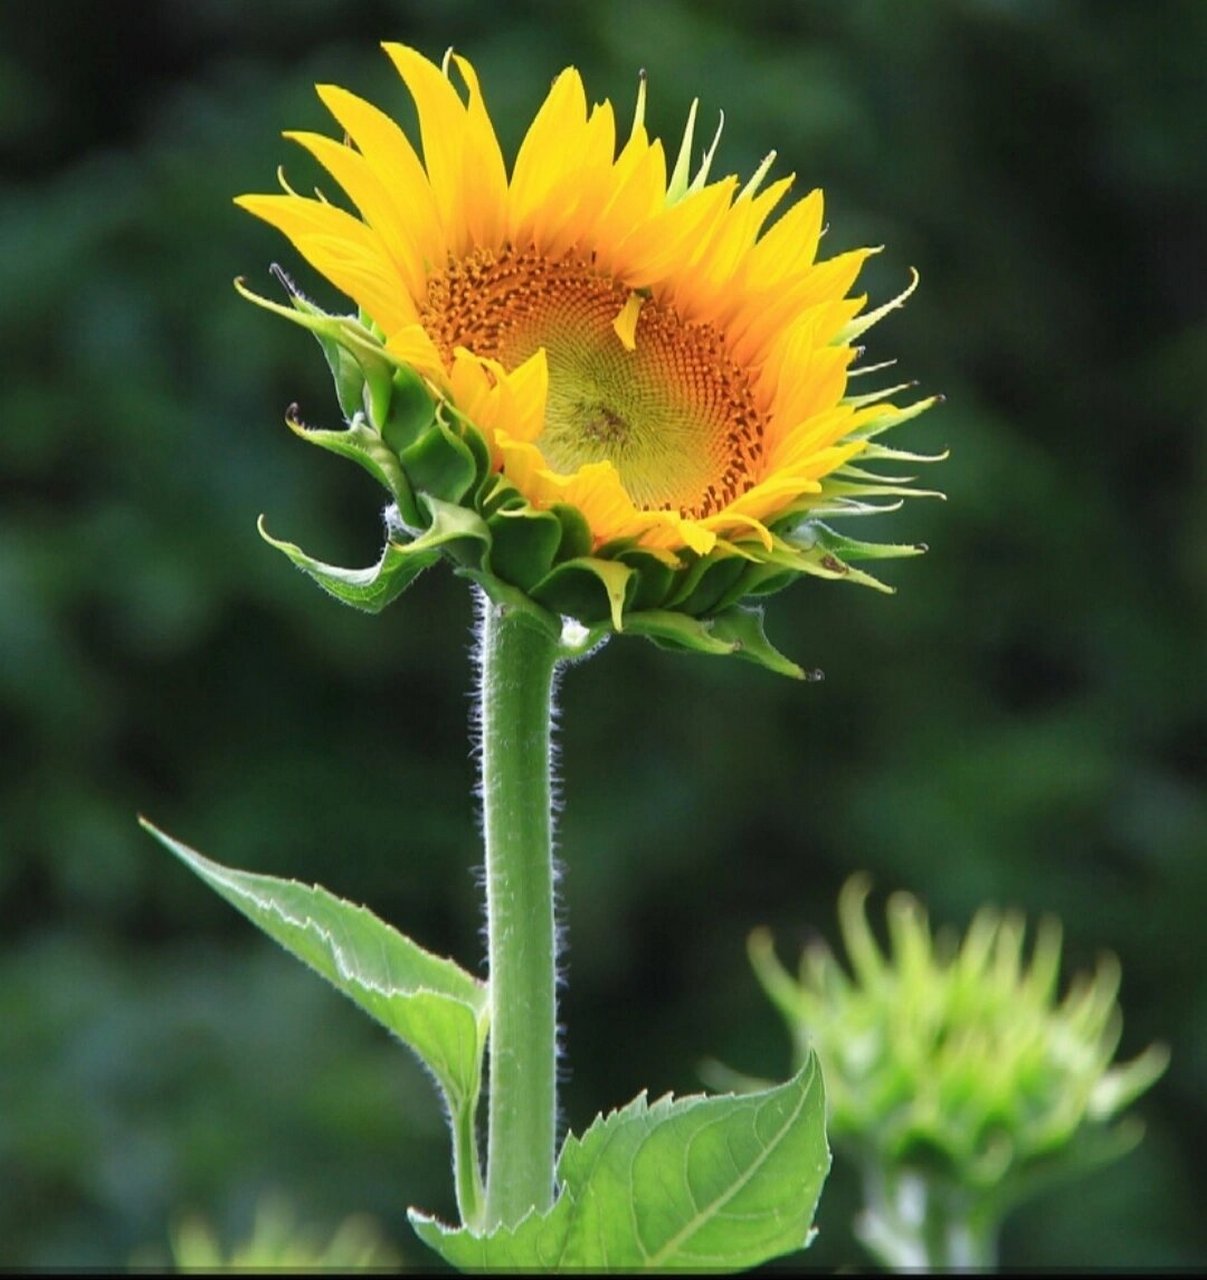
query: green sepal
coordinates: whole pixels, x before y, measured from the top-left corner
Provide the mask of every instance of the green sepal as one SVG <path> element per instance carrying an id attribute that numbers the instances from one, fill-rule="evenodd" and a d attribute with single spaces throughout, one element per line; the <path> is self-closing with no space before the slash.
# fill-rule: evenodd
<path id="1" fill-rule="evenodd" d="M 741 584 L 741 597 L 761 597 L 775 594 L 795 582 L 799 575 L 793 571 L 787 571 L 771 566 L 761 566 L 768 571 L 763 575 L 754 575 L 747 583 Z"/>
<path id="2" fill-rule="evenodd" d="M 346 419 L 350 420 L 365 409 L 365 377 L 361 366 L 346 346 L 339 341 L 336 335 L 338 331 L 334 325 L 321 323 L 336 319 L 300 294 L 283 272 L 274 267 L 274 272 L 289 294 L 290 302 L 296 311 L 318 323 L 307 325 L 320 346 L 332 376 L 340 408 Z"/>
<path id="3" fill-rule="evenodd" d="M 408 1215 L 419 1237 L 452 1265 L 462 1270 L 735 1272 L 807 1246 L 812 1237 L 815 1209 L 831 1161 L 824 1130 L 825 1095 L 816 1061 L 811 1057 L 791 1081 L 760 1093 L 647 1101 L 644 1094 L 622 1109 L 597 1119 L 582 1137 L 568 1136 L 558 1160 L 559 1197 L 547 1214 L 532 1213 L 515 1226 L 480 1235 L 469 1228 L 451 1229 L 412 1208 Z"/>
<path id="4" fill-rule="evenodd" d="M 547 576 L 533 587 L 531 594 L 536 601 L 559 614 L 570 617 L 586 625 L 610 619 L 613 627 L 618 632 L 624 630 L 624 613 L 627 589 L 635 573 L 630 567 L 617 561 L 588 556 L 574 559 L 555 566 Z"/>
<path id="5" fill-rule="evenodd" d="M 655 610 L 626 615 L 626 634 L 645 636 L 661 647 L 716 656 L 732 655 L 760 665 L 776 673 L 798 679 L 820 678 L 814 673 L 807 673 L 773 647 L 763 631 L 763 609 L 747 606 L 734 606 L 712 617 L 697 619 L 674 610 Z"/>
<path id="6" fill-rule="evenodd" d="M 780 566 L 760 559 L 748 562 L 741 574 L 718 602 L 717 611 L 722 612 L 752 596 L 768 595 L 788 585 L 799 576 L 795 572 L 783 570 Z M 757 552 L 762 555 L 763 549 L 761 542 L 757 547 Z"/>
<path id="7" fill-rule="evenodd" d="M 384 416 L 376 423 L 385 444 L 398 456 L 418 439 L 430 426 L 435 416 L 435 402 L 422 378 L 409 367 L 398 367 L 393 371 L 388 408 Z"/>
<path id="8" fill-rule="evenodd" d="M 660 647 L 715 656 L 724 656 L 734 653 L 734 644 L 713 635 L 711 620 L 699 620 L 671 610 L 650 610 L 631 614 L 626 619 L 626 634 L 644 636 Z"/>
<path id="9" fill-rule="evenodd" d="M 356 570 L 332 565 L 314 559 L 294 544 L 274 537 L 268 532 L 262 515 L 257 524 L 260 535 L 272 546 L 280 551 L 331 595 L 341 602 L 370 613 L 378 613 L 399 596 L 416 576 L 439 558 L 440 546 L 418 548 L 419 540 L 405 544 L 387 542 L 380 559 L 375 565 Z"/>
<path id="10" fill-rule="evenodd" d="M 884 412 L 872 420 L 869 425 L 852 433 L 851 439 L 871 440 L 892 429 L 915 418 L 944 399 L 941 395 L 932 395 L 913 402 L 903 408 L 888 405 L 884 405 Z M 946 451 L 939 455 L 917 455 L 916 461 L 939 461 L 947 456 Z M 868 456 L 862 453 L 857 456 Z"/>
<path id="11" fill-rule="evenodd" d="M 238 278 L 235 282 L 236 290 L 248 300 L 309 330 L 317 339 L 331 369 L 342 411 L 349 417 L 365 407 L 374 426 L 380 426 L 389 411 L 393 374 L 400 364 L 385 351 L 379 339 L 354 317 L 331 315 L 304 298 L 282 273 L 277 273 L 290 294 L 291 307 L 285 307 L 254 293 Z M 350 357 L 360 372 L 363 386 L 357 387 L 356 378 L 345 357 Z"/>
<path id="12" fill-rule="evenodd" d="M 501 510 L 486 521 L 493 537 L 488 558 L 490 571 L 525 592 L 549 574 L 563 536 L 563 526 L 554 514 L 528 507 L 518 510 Z"/>
<path id="13" fill-rule="evenodd" d="M 612 539 L 600 545 L 594 552 L 598 557 L 606 559 L 616 559 L 624 552 L 638 549 L 640 544 L 637 536 L 626 536 Z"/>
<path id="14" fill-rule="evenodd" d="M 315 328 L 311 330 L 323 353 L 331 373 L 341 411 L 349 422 L 366 408 L 365 377 L 361 366 L 349 350 L 332 336 L 330 331 Z M 291 302 L 296 309 L 304 313 L 326 318 L 326 314 L 299 295 L 291 293 Z"/>
<path id="15" fill-rule="evenodd" d="M 555 559 L 559 562 L 590 556 L 593 540 L 589 525 L 585 517 L 579 509 L 569 504 L 555 503 L 548 509 L 558 519 L 562 529 L 562 539 Z"/>
<path id="16" fill-rule="evenodd" d="M 479 471 L 472 448 L 456 435 L 438 414 L 429 429 L 400 453 L 400 459 L 415 490 L 430 494 L 445 502 L 459 503 L 474 486 Z"/>
<path id="17" fill-rule="evenodd" d="M 485 554 L 491 543 L 490 529 L 476 512 L 453 503 L 445 502 L 427 493 L 420 493 L 419 498 L 431 517 L 428 529 L 406 546 L 426 550 L 433 547 L 450 554 L 455 563 L 475 569 L 480 568 Z"/>
<path id="18" fill-rule="evenodd" d="M 410 527 L 419 527 L 423 522 L 411 487 L 396 455 L 378 433 L 366 424 L 363 414 L 358 412 L 352 416 L 347 426 L 339 431 L 306 427 L 291 414 L 286 417 L 288 427 L 303 440 L 357 463 L 388 490 L 398 507 L 402 521 Z"/>
<path id="19" fill-rule="evenodd" d="M 386 353 L 380 342 L 350 317 L 331 317 L 296 294 L 290 298 L 296 308 L 309 308 L 305 313 L 318 321 L 312 330 L 323 349 L 334 378 L 341 407 L 347 415 L 345 400 L 353 400 L 356 371 L 360 374 L 361 386 L 358 408 L 362 405 L 373 426 L 379 429 L 388 420 L 392 399 L 394 374 L 399 368 L 397 362 Z M 355 372 L 347 367 L 349 357 L 355 366 Z"/>
<path id="20" fill-rule="evenodd" d="M 141 819 L 140 824 L 168 850 L 254 924 L 327 980 L 415 1052 L 434 1077 L 446 1100 L 452 1130 L 459 1206 L 471 1220 L 476 1220 L 481 1202 L 481 1184 L 473 1133 L 489 1024 L 489 987 L 451 961 L 428 952 L 384 922 L 366 908 L 337 898 L 321 887 L 231 869 L 214 862 Z"/>
<path id="21" fill-rule="evenodd" d="M 450 427 L 454 433 L 469 450 L 480 478 L 478 485 L 478 493 L 482 491 L 485 483 L 493 473 L 493 468 L 490 447 L 480 430 L 463 415 L 452 413 Z"/>
<path id="22" fill-rule="evenodd" d="M 907 544 L 879 543 L 851 538 L 839 533 L 818 520 L 808 520 L 795 527 L 788 537 L 791 543 L 806 549 L 817 544 L 844 560 L 883 559 L 909 557 L 923 554 L 928 549 L 926 544 Z"/>
<path id="23" fill-rule="evenodd" d="M 716 610 L 729 591 L 741 578 L 749 562 L 738 553 L 732 552 L 718 544 L 711 554 L 698 559 L 684 575 L 682 581 L 667 603 L 672 607 L 692 616 L 703 616 Z"/>
<path id="24" fill-rule="evenodd" d="M 677 569 L 652 553 L 637 547 L 617 552 L 616 559 L 634 569 L 635 577 L 629 609 L 634 612 L 657 610 L 664 605 L 674 583 Z"/>
<path id="25" fill-rule="evenodd" d="M 950 448 L 937 453 L 925 454 L 882 445 L 874 442 L 868 442 L 857 456 L 863 461 L 876 460 L 928 464 L 945 461 L 950 457 Z"/>
<path id="26" fill-rule="evenodd" d="M 811 545 L 800 545 L 783 537 L 773 534 L 773 550 L 765 555 L 766 564 L 780 568 L 832 580 L 844 580 L 861 585 L 868 586 L 887 594 L 893 594 L 895 589 L 866 572 L 853 568 L 819 540 Z"/>
<path id="27" fill-rule="evenodd" d="M 363 569 L 353 570 L 327 564 L 311 557 L 294 544 L 275 538 L 267 532 L 262 516 L 258 524 L 260 535 L 341 602 L 371 613 L 378 613 L 400 595 L 418 574 L 435 562 L 446 549 L 463 561 L 473 561 L 477 545 L 477 559 L 490 539 L 489 531 L 476 513 L 422 494 L 420 499 L 430 514 L 430 524 L 426 531 L 409 542 L 388 541 L 377 564 Z"/>
<path id="28" fill-rule="evenodd" d="M 767 638 L 764 629 L 764 615 L 761 607 L 734 606 L 710 619 L 709 623 L 712 636 L 731 644 L 734 655 L 757 664 L 775 673 L 798 679 L 808 679 L 805 671 L 778 651 Z"/>
<path id="29" fill-rule="evenodd" d="M 487 519 L 503 510 L 522 510 L 530 505 L 513 485 L 497 472 L 492 472 L 485 476 L 478 490 L 476 505 L 483 518 Z"/>
<path id="30" fill-rule="evenodd" d="M 825 478 L 822 498 L 801 508 L 806 511 L 824 505 L 836 498 L 880 498 L 893 497 L 906 498 L 931 497 L 946 501 L 946 495 L 939 491 L 912 488 L 909 484 L 886 480 L 867 472 L 860 473 L 856 468 L 842 467 Z"/>

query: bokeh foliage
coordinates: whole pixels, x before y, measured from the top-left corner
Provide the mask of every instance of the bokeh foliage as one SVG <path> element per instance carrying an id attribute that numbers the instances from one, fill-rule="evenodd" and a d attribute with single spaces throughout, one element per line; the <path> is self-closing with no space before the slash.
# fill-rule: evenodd
<path id="1" fill-rule="evenodd" d="M 788 1048 L 744 961 L 746 932 L 769 923 L 786 949 L 832 926 L 836 887 L 857 866 L 926 900 L 933 919 L 963 925 L 983 900 L 1062 917 L 1073 968 L 1109 946 L 1123 961 L 1124 1056 L 1162 1038 L 1174 1052 L 1170 1073 L 1142 1105 L 1150 1134 L 1127 1161 L 1018 1214 L 1003 1244 L 1006 1265 L 1202 1265 L 1207 1063 L 1204 630 L 1207 526 L 1204 502 L 1204 74 L 1207 10 L 1198 0 L 766 0 L 584 5 L 366 0 L 50 0 L 0 9 L 0 752 L 0 1265 L 119 1265 L 187 1208 L 244 1233 L 264 1188 L 280 1188 L 315 1222 L 370 1210 L 403 1242 L 406 1202 L 452 1211 L 442 1122 L 426 1080 L 387 1040 L 206 893 L 135 828 L 138 810 L 230 865 L 321 882 L 472 967 L 481 954 L 467 717 L 469 604 L 464 584 L 437 570 L 378 620 L 323 598 L 254 535 L 255 517 L 335 563 L 368 563 L 380 548 L 379 493 L 367 477 L 301 447 L 281 422 L 291 401 L 315 424 L 335 425 L 335 403 L 317 347 L 235 298 L 232 276 L 271 290 L 266 264 L 280 259 L 324 305 L 338 303 L 272 233 L 230 206 L 233 193 L 268 189 L 281 159 L 300 185 L 317 177 L 277 134 L 284 128 L 331 128 L 310 86 L 336 81 L 406 115 L 405 94 L 375 43 L 400 38 L 436 56 L 451 42 L 475 59 L 509 153 L 556 70 L 577 63 L 593 95 L 625 102 L 647 66 L 654 129 L 675 136 L 693 94 L 728 117 L 720 171 L 749 172 L 766 149 L 828 196 L 828 251 L 884 242 L 864 279 L 883 298 L 919 267 L 919 294 L 871 334 L 871 351 L 949 398 L 902 443 L 954 451 L 936 479 L 950 498 L 893 515 L 887 536 L 928 541 L 930 556 L 889 568 L 898 597 L 808 583 L 770 602 L 769 634 L 794 659 L 826 670 L 825 684 L 803 687 L 733 662 L 668 656 L 639 641 L 618 641 L 563 681 L 562 893 L 569 930 L 565 1112 L 576 1128 L 643 1088 L 693 1090 L 705 1054 L 763 1076 L 787 1074 Z M 825 1269 L 859 1257 L 847 1231 L 853 1192 L 835 1171 L 808 1264 Z"/>

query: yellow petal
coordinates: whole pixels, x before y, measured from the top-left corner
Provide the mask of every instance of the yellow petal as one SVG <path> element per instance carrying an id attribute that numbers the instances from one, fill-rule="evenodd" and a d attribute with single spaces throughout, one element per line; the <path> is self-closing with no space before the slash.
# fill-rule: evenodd
<path id="1" fill-rule="evenodd" d="M 567 168 L 572 167 L 580 135 L 586 129 L 587 113 L 585 92 L 579 74 L 569 67 L 559 75 L 529 128 L 518 152 L 509 191 L 508 210 L 508 231 L 514 243 L 527 244 L 533 237 L 534 225 L 550 194 Z"/>
<path id="2" fill-rule="evenodd" d="M 414 322 L 391 333 L 385 341 L 386 350 L 399 361 L 413 368 L 422 375 L 433 380 L 442 386 L 447 386 L 448 380 L 445 368 L 439 352 L 426 331 L 420 324 Z"/>
<path id="3" fill-rule="evenodd" d="M 349 148 L 321 135 L 305 132 L 289 132 L 284 135 L 306 148 L 340 184 L 359 209 L 366 222 L 377 232 L 412 298 L 423 298 L 426 285 L 426 273 L 422 256 L 414 240 L 409 221 L 401 215 L 376 172 L 361 155 Z"/>
<path id="4" fill-rule="evenodd" d="M 418 111 L 425 164 L 449 247 L 454 256 L 462 256 L 474 248 L 500 248 L 505 230 L 506 175 L 500 151 L 471 66 L 463 58 L 455 61 L 470 91 L 468 109 L 442 71 L 415 50 L 401 44 L 387 43 L 384 47 L 408 87 Z"/>
<path id="5" fill-rule="evenodd" d="M 706 319 L 695 305 L 698 299 L 689 281 L 674 278 L 683 274 L 674 270 L 691 257 L 697 244 L 708 239 L 719 220 L 723 218 L 736 190 L 736 180 L 731 178 L 692 193 L 674 204 L 661 209 L 624 239 L 618 249 L 618 257 L 623 258 L 626 281 L 636 287 L 654 286 L 678 307 L 685 318 Z"/>
<path id="6" fill-rule="evenodd" d="M 772 288 L 811 265 L 815 257 L 822 227 L 823 203 L 822 191 L 815 189 L 789 209 L 766 233 L 751 250 L 746 266 L 746 286 L 754 292 Z"/>
<path id="7" fill-rule="evenodd" d="M 425 268 L 443 267 L 448 253 L 433 193 L 425 170 L 409 141 L 399 126 L 376 107 L 344 89 L 331 85 L 321 85 L 316 88 L 320 98 L 380 178 L 400 215 L 405 218 L 413 241 L 423 258 Z"/>
<path id="8" fill-rule="evenodd" d="M 518 440 L 535 441 L 544 429 L 548 387 L 548 368 L 545 350 L 541 348 L 526 361 L 506 375 L 506 383 L 512 398 L 508 424 L 509 435 Z"/>
<path id="9" fill-rule="evenodd" d="M 624 306 L 613 322 L 613 329 L 626 350 L 631 351 L 636 349 L 635 332 L 640 311 L 645 299 L 642 295 L 636 292 L 631 292 Z"/>
<path id="10" fill-rule="evenodd" d="M 467 203 L 465 213 L 471 244 L 477 247 L 500 247 L 505 239 L 507 222 L 507 175 L 502 153 L 482 95 L 477 75 L 469 61 L 460 55 L 453 55 L 453 62 L 466 84 L 468 95 L 463 162 Z"/>
<path id="11" fill-rule="evenodd" d="M 606 270 L 628 283 L 624 261 L 617 248 L 634 227 L 652 216 L 663 207 L 666 179 L 665 160 L 660 141 L 644 146 L 640 134 L 627 145 L 612 172 L 612 189 L 591 230 L 598 262 Z"/>
<path id="12" fill-rule="evenodd" d="M 348 213 L 323 202 L 290 195 L 239 196 L 234 203 L 281 230 L 314 267 L 348 295 L 387 332 L 415 319 L 414 307 L 397 268 L 376 232 Z"/>

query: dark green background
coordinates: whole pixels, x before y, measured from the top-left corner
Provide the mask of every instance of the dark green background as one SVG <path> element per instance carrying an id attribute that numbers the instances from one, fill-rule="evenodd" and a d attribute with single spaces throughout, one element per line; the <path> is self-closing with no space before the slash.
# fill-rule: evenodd
<path id="1" fill-rule="evenodd" d="M 0 1265 L 120 1265 L 183 1208 L 201 1208 L 228 1234 L 244 1229 L 262 1188 L 283 1189 L 314 1223 L 368 1209 L 420 1264 L 401 1215 L 406 1203 L 452 1212 L 441 1114 L 421 1072 L 345 1002 L 278 952 L 135 829 L 139 810 L 223 862 L 323 882 L 474 968 L 482 956 L 472 761 L 467 746 L 470 602 L 464 583 L 437 569 L 377 620 L 337 607 L 255 536 L 254 519 L 337 564 L 376 558 L 383 496 L 363 474 L 294 440 L 281 421 L 292 400 L 314 424 L 338 421 L 319 351 L 305 335 L 237 300 L 235 274 L 270 292 L 267 263 L 280 259 L 321 302 L 339 301 L 279 237 L 230 205 L 234 193 L 271 189 L 278 161 L 303 185 L 313 173 L 281 128 L 332 129 L 310 86 L 334 80 L 407 117 L 406 95 L 376 42 L 399 38 L 437 58 L 451 42 L 476 62 L 509 155 L 554 73 L 571 61 L 626 117 L 639 66 L 649 68 L 653 128 L 676 137 L 692 95 L 728 118 L 719 171 L 749 172 L 765 150 L 828 195 L 828 252 L 884 242 L 864 281 L 881 298 L 921 270 L 919 293 L 870 335 L 871 349 L 948 402 L 901 433 L 905 447 L 953 449 L 926 477 L 950 496 L 888 517 L 878 533 L 932 545 L 927 558 L 887 566 L 897 597 L 810 581 L 770 602 L 771 637 L 827 681 L 802 687 L 737 662 L 667 655 L 640 641 L 617 640 L 562 682 L 565 1118 L 577 1127 L 641 1089 L 692 1091 L 705 1056 L 766 1076 L 787 1070 L 787 1041 L 745 966 L 744 938 L 757 923 L 775 926 L 784 955 L 832 925 L 836 887 L 855 868 L 921 896 L 937 920 L 963 925 L 983 900 L 1063 917 L 1071 967 L 1109 947 L 1123 960 L 1124 1055 L 1160 1038 L 1173 1048 L 1170 1073 L 1139 1106 L 1150 1132 L 1128 1159 L 1017 1214 L 1003 1242 L 1008 1265 L 1203 1265 L 1207 1058 L 1204 626 L 1204 83 L 1207 7 L 1198 0 L 823 0 L 579 5 L 303 0 L 47 1 L 0 9 L 0 751 Z M 854 1263 L 851 1184 L 837 1171 L 823 1200 L 811 1267 Z"/>

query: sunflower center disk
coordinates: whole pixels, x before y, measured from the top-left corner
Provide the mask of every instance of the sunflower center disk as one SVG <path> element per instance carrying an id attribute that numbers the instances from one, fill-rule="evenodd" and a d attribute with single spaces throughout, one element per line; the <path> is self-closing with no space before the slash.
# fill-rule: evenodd
<path id="1" fill-rule="evenodd" d="M 553 470 L 570 474 L 589 462 L 611 461 L 636 507 L 679 511 L 698 519 L 716 512 L 755 483 L 767 415 L 759 410 L 748 375 L 728 358 L 721 337 L 711 326 L 684 323 L 672 309 L 647 298 L 637 315 L 633 350 L 626 349 L 613 325 L 629 300 L 629 290 L 573 256 L 551 262 L 532 251 L 521 253 L 509 249 L 497 254 L 475 252 L 432 281 L 420 319 L 448 362 L 457 345 L 514 369 L 542 347 L 546 350 L 549 384 L 545 423 L 537 444 Z"/>

